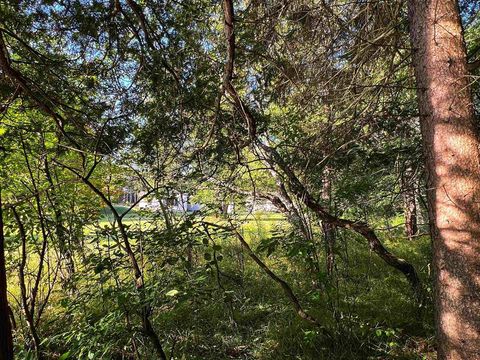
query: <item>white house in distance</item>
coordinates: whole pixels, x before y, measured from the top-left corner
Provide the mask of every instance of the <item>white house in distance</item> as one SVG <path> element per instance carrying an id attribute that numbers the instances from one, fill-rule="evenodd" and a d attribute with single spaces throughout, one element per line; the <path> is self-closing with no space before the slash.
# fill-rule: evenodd
<path id="1" fill-rule="evenodd" d="M 187 213 L 199 211 L 201 208 L 201 204 L 193 203 L 190 202 L 190 193 L 173 191 L 169 197 L 160 200 L 152 194 L 143 198 L 139 202 L 138 199 L 145 195 L 145 191 L 138 191 L 130 187 L 124 187 L 123 192 L 118 203 L 130 206 L 138 201 L 138 203 L 135 207 L 139 209 L 157 211 L 161 209 L 161 205 L 160 201 L 163 203 L 164 207 L 174 212 L 181 213 Z M 242 204 L 248 212 L 278 212 L 278 209 L 268 200 L 252 196 L 248 196 Z M 222 212 L 229 214 L 234 214 L 237 209 L 237 205 L 232 201 L 228 203 L 222 203 Z"/>
<path id="2" fill-rule="evenodd" d="M 248 211 L 255 212 L 278 212 L 278 209 L 268 200 L 264 199 L 254 198 L 251 196 L 247 199 L 246 204 Z"/>
<path id="3" fill-rule="evenodd" d="M 189 200 L 191 196 L 187 193 L 176 192 L 169 198 L 161 200 L 166 207 L 175 212 L 194 212 L 199 211 L 201 207 L 200 204 L 192 204 Z M 130 188 L 125 187 L 119 203 L 130 205 L 138 201 L 138 199 L 145 195 L 145 191 L 138 192 Z M 138 202 L 136 206 L 140 209 L 153 210 L 153 211 L 160 210 L 160 200 L 153 196 L 146 196 Z"/>

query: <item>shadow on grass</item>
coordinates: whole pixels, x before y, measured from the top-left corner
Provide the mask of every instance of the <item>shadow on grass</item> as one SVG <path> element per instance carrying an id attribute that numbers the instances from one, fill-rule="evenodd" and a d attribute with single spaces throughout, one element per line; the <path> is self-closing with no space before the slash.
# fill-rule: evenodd
<path id="1" fill-rule="evenodd" d="M 408 285 L 402 276 L 371 255 L 363 244 L 350 244 L 349 255 L 356 261 L 347 261 L 339 254 L 335 284 L 326 281 L 315 289 L 305 271 L 291 261 L 287 262 L 284 258 L 272 258 L 268 260 L 272 268 L 292 285 L 306 308 L 334 335 L 327 339 L 318 329 L 296 317 L 280 288 L 256 268 L 255 264 L 246 258 L 244 272 L 240 275 L 235 261 L 221 263 L 223 271 L 243 278 L 242 285 L 224 280 L 228 296 L 221 289 L 212 290 L 211 298 L 182 304 L 169 313 L 157 314 L 157 326 L 167 334 L 175 334 L 176 350 L 179 359 L 320 359 L 423 359 L 433 359 L 433 313 L 431 304 L 421 308 L 414 301 Z M 429 255 L 428 238 L 407 247 L 415 247 L 414 251 L 408 250 L 410 258 L 417 266 L 425 279 Z M 401 253 L 406 249 L 402 249 L 403 244 L 391 244 Z M 212 278 L 211 289 L 215 289 L 215 283 Z M 234 309 L 232 318 L 231 305 Z"/>

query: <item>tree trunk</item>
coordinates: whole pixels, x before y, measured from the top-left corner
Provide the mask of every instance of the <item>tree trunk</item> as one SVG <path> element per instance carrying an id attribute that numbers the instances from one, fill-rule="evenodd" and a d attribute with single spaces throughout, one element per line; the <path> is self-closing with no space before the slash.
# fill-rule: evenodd
<path id="1" fill-rule="evenodd" d="M 405 229 L 406 237 L 411 241 L 418 231 L 417 218 L 417 211 L 416 196 L 414 182 L 412 178 L 412 168 L 406 168 L 401 177 L 402 187 L 402 192 L 404 204 Z"/>
<path id="2" fill-rule="evenodd" d="M 322 221 L 322 229 L 324 236 L 326 252 L 326 266 L 328 275 L 332 275 L 334 270 L 335 264 L 335 253 L 334 253 L 336 238 L 335 229 L 334 225 L 325 221 Z M 331 178 L 330 169 L 327 167 L 324 172 L 324 177 L 322 187 L 322 192 L 321 196 L 325 206 L 330 210 L 331 206 Z"/>
<path id="3" fill-rule="evenodd" d="M 15 207 L 11 209 L 17 223 L 21 244 L 21 260 L 19 268 L 19 282 L 21 303 L 25 317 L 30 333 L 37 358 L 37 360 L 43 359 L 43 356 L 40 347 L 41 342 L 36 328 L 35 313 L 30 310 L 35 308 L 34 303 L 29 304 L 31 298 L 27 292 L 26 272 L 25 271 L 27 264 L 27 236 L 24 225 L 20 216 Z"/>
<path id="4" fill-rule="evenodd" d="M 410 0 L 409 7 L 411 38 L 414 49 L 414 61 L 422 134 L 426 161 L 429 213 L 433 247 L 433 262 L 435 274 L 436 320 L 439 359 L 480 359 L 480 167 L 480 140 L 477 132 L 467 70 L 466 53 L 457 0 Z"/>
<path id="5" fill-rule="evenodd" d="M 1 194 L 1 187 L 0 190 L 0 360 L 13 360 L 13 348 L 12 331 L 9 316 L 9 309 L 7 295 L 7 283 L 5 257 L 5 248 L 4 243 L 5 239 L 4 235 L 3 212 Z"/>

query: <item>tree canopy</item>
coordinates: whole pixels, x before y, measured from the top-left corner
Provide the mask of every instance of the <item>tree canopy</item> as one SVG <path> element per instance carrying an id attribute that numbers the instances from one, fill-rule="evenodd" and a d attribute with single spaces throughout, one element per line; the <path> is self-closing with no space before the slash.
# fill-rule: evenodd
<path id="1" fill-rule="evenodd" d="M 478 203 L 480 184 L 478 119 L 480 51 L 480 0 L 347 1 L 343 0 L 195 0 L 5 0 L 0 5 L 0 360 L 25 359 L 470 359 L 480 358 Z"/>

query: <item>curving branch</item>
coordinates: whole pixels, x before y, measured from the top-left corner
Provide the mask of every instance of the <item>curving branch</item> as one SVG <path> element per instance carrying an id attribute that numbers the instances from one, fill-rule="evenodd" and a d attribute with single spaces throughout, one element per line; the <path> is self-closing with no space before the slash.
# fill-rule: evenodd
<path id="1" fill-rule="evenodd" d="M 274 281 L 279 284 L 295 310 L 298 316 L 308 322 L 321 328 L 325 335 L 330 335 L 326 329 L 318 322 L 318 320 L 304 310 L 298 298 L 288 283 L 277 275 L 257 256 L 243 236 L 230 221 L 230 227 L 228 227 L 203 221 L 203 226 L 211 226 L 228 231 L 232 231 L 248 254 L 257 265 Z"/>
<path id="2" fill-rule="evenodd" d="M 287 282 L 275 274 L 252 250 L 247 242 L 241 234 L 234 228 L 235 235 L 249 255 L 257 264 L 267 275 L 281 286 L 285 294 L 290 301 L 295 310 L 299 317 L 315 325 L 320 326 L 320 323 L 312 316 L 305 311 L 301 305 L 297 297 Z"/>
<path id="3" fill-rule="evenodd" d="M 161 344 L 158 334 L 156 333 L 150 320 L 151 307 L 144 299 L 144 277 L 139 263 L 132 248 L 126 227 L 123 222 L 123 216 L 119 214 L 112 202 L 87 176 L 82 175 L 80 171 L 58 161 L 54 160 L 56 164 L 68 170 L 72 173 L 95 193 L 110 210 L 111 211 L 118 226 L 123 243 L 122 249 L 127 253 L 134 276 L 134 282 L 138 295 L 144 304 L 141 308 L 141 313 L 143 332 L 150 340 L 159 358 L 163 360 L 167 360 L 167 356 Z"/>
<path id="4" fill-rule="evenodd" d="M 225 66 L 223 83 L 223 87 L 231 97 L 237 110 L 242 114 L 246 122 L 246 124 L 250 141 L 256 138 L 257 131 L 256 120 L 251 111 L 238 94 L 232 83 L 234 76 L 234 72 L 235 52 L 236 48 L 235 41 L 235 35 L 234 24 L 235 20 L 234 15 L 234 9 L 232 0 L 224 0 L 223 4 L 224 16 L 224 30 L 227 46 L 227 60 Z"/>
<path id="5" fill-rule="evenodd" d="M 234 12 L 232 0 L 224 0 L 225 33 L 228 53 L 226 71 L 224 82 L 230 94 L 234 99 L 235 106 L 244 119 L 249 131 L 249 142 L 255 152 L 274 170 L 280 175 L 276 169 L 280 169 L 285 176 L 287 185 L 292 193 L 310 209 L 316 214 L 319 219 L 325 222 L 336 226 L 354 231 L 366 239 L 370 249 L 389 265 L 402 272 L 411 286 L 414 293 L 418 300 L 423 301 L 423 291 L 420 279 L 414 267 L 409 263 L 403 259 L 399 258 L 385 248 L 371 227 L 366 223 L 339 218 L 329 213 L 311 194 L 294 173 L 276 150 L 259 139 L 256 130 L 256 120 L 252 112 L 239 96 L 231 82 L 233 75 L 235 48 L 234 25 Z"/>
<path id="6" fill-rule="evenodd" d="M 35 299 L 27 292 L 25 271 L 27 262 L 27 249 L 26 251 L 27 237 L 25 227 L 18 212 L 14 206 L 12 209 L 11 209 L 18 227 L 19 235 L 21 243 L 21 259 L 19 267 L 19 282 L 21 303 L 25 317 L 32 339 L 34 348 L 38 359 L 43 359 L 43 355 L 40 346 L 41 342 L 37 332 L 34 309 Z M 39 265 L 43 267 L 43 262 Z"/>
<path id="7" fill-rule="evenodd" d="M 311 236 L 304 218 L 298 208 L 297 208 L 288 194 L 283 184 L 277 179 L 278 177 L 276 173 L 272 171 L 272 174 L 275 178 L 280 191 L 277 193 L 258 191 L 251 192 L 237 187 L 232 184 L 223 182 L 213 178 L 209 179 L 209 181 L 216 185 L 224 188 L 234 193 L 241 195 L 249 196 L 253 195 L 255 197 L 269 201 L 274 206 L 290 220 L 293 224 L 297 225 L 303 236 L 307 240 L 311 240 Z"/>
<path id="8" fill-rule="evenodd" d="M 154 30 L 152 28 L 148 23 L 142 8 L 136 1 L 132 0 L 127 0 L 127 5 L 133 12 L 143 33 L 146 42 L 148 47 L 153 51 L 158 51 L 152 38 L 155 38 Z M 168 62 L 162 53 L 161 64 L 174 79 L 177 86 L 179 89 L 181 86 L 181 81 L 179 76 L 173 67 Z M 119 11 L 127 20 L 130 24 L 130 19 L 128 18 L 127 13 L 123 11 L 120 1 L 116 0 L 114 4 L 114 9 L 111 16 L 115 16 Z M 142 43 L 138 35 L 138 31 L 132 29 L 136 34 L 139 39 L 139 42 Z M 156 43 L 161 45 L 159 41 Z"/>
<path id="9" fill-rule="evenodd" d="M 402 272 L 410 284 L 418 300 L 423 300 L 423 291 L 420 279 L 414 267 L 409 263 L 403 259 L 399 258 L 385 248 L 377 236 L 375 232 L 367 223 L 339 218 L 329 213 L 312 195 L 301 182 L 298 178 L 275 149 L 259 141 L 256 142 L 257 151 L 261 152 L 265 160 L 273 169 L 279 168 L 286 177 L 287 183 L 291 192 L 316 214 L 319 219 L 329 224 L 354 231 L 366 239 L 370 249 L 389 265 Z"/>
<path id="10" fill-rule="evenodd" d="M 0 68 L 8 78 L 22 90 L 36 103 L 38 107 L 51 117 L 55 122 L 60 132 L 73 144 L 78 148 L 78 143 L 67 133 L 64 127 L 66 120 L 59 114 L 33 91 L 27 79 L 17 70 L 12 67 L 6 44 L 3 35 L 4 30 L 0 29 Z"/>

